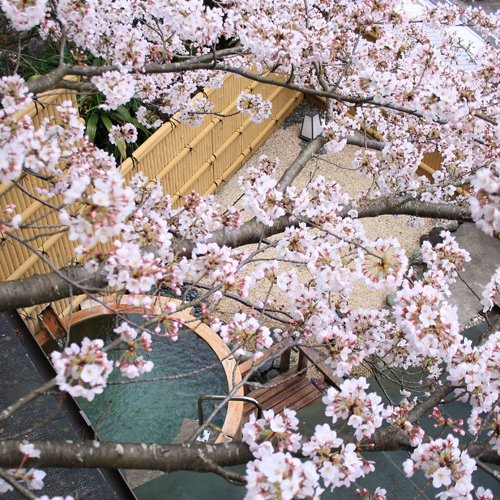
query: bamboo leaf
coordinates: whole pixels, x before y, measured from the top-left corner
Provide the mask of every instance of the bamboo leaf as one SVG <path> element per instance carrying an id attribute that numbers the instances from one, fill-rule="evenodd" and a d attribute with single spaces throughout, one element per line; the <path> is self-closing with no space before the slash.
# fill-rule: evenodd
<path id="1" fill-rule="evenodd" d="M 97 130 L 97 125 L 99 117 L 99 115 L 93 113 L 87 121 L 86 128 L 86 133 L 89 137 L 89 141 L 93 143 L 94 142 Z"/>
<path id="2" fill-rule="evenodd" d="M 113 125 L 112 121 L 105 115 L 101 115 L 101 118 L 108 131 L 108 133 L 111 129 Z"/>
<path id="3" fill-rule="evenodd" d="M 128 122 L 132 122 L 133 118 L 128 110 L 125 106 L 121 105 L 122 106 L 119 106 L 115 112 L 121 119 Z"/>

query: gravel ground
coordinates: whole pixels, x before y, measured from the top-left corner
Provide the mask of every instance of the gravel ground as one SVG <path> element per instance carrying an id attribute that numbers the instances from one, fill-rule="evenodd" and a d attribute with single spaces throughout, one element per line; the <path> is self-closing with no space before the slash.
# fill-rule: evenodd
<path id="1" fill-rule="evenodd" d="M 310 103 L 298 107 L 294 113 L 271 136 L 256 153 L 224 186 L 215 196 L 218 202 L 223 206 L 231 205 L 242 195 L 238 183 L 238 177 L 243 174 L 248 166 L 255 165 L 261 155 L 267 155 L 271 160 L 279 156 L 280 162 L 277 174 L 278 179 L 301 151 L 301 141 L 299 137 L 304 110 L 312 108 Z M 322 175 L 328 180 L 335 180 L 351 197 L 369 189 L 371 183 L 369 179 L 364 178 L 349 170 L 357 147 L 347 145 L 344 150 L 336 154 L 328 154 L 323 150 L 317 159 L 312 159 L 293 183 L 298 189 L 304 188 L 310 180 Z M 361 219 L 368 238 L 375 240 L 379 237 L 385 238 L 390 236 L 397 238 L 409 257 L 419 246 L 419 237 L 434 227 L 436 220 L 426 220 L 424 226 L 417 228 L 410 228 L 405 225 L 406 217 L 383 216 L 373 219 Z M 371 290 L 361 284 L 357 284 L 349 300 L 350 306 L 354 308 L 384 308 L 387 292 Z M 250 300 L 264 300 L 269 291 L 269 283 L 263 280 L 250 291 Z M 222 304 L 220 316 L 223 320 L 229 319 L 229 314 L 239 311 L 240 307 L 226 302 Z M 309 281 L 310 276 L 305 266 L 298 266 L 297 272 L 301 280 L 305 283 Z M 279 299 L 279 290 L 275 286 L 270 296 Z M 270 259 L 277 253 L 271 250 L 264 255 Z M 248 245 L 245 249 L 254 250 L 257 245 Z M 268 326 L 276 326 L 271 322 L 267 322 Z M 235 205 L 241 208 L 241 201 Z M 270 240 L 280 239 L 278 235 Z M 323 159 L 336 164 L 327 163 Z"/>

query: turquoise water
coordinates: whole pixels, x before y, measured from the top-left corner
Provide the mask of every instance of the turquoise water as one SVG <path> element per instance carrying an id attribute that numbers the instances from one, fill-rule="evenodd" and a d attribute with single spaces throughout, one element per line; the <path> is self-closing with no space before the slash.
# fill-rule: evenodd
<path id="1" fill-rule="evenodd" d="M 153 371 L 142 375 L 138 378 L 146 379 L 187 374 L 215 364 L 215 367 L 197 374 L 173 380 L 134 383 L 122 385 L 109 386 L 91 402 L 83 398 L 75 399 L 95 428 L 98 420 L 103 415 L 98 427 L 98 436 L 105 441 L 170 443 L 176 436 L 185 418 L 198 420 L 197 402 L 200 396 L 209 394 L 214 395 L 228 394 L 227 381 L 224 370 L 218 362 L 218 357 L 208 344 L 189 329 L 185 328 L 180 333 L 176 342 L 157 336 L 153 337 L 152 352 L 141 351 L 144 359 L 153 361 L 154 365 Z M 106 344 L 116 338 L 114 331 L 116 318 L 111 314 L 85 320 L 71 327 L 71 342 L 79 343 L 84 337 L 104 339 Z M 127 380 L 116 368 L 109 376 L 108 381 Z M 128 319 L 135 324 L 140 324 L 144 321 L 141 314 L 127 314 Z M 222 426 L 225 416 L 225 410 L 217 416 L 214 424 Z M 115 360 L 121 356 L 122 351 L 109 352 L 107 358 Z M 205 403 L 205 417 L 209 412 L 209 405 Z"/>

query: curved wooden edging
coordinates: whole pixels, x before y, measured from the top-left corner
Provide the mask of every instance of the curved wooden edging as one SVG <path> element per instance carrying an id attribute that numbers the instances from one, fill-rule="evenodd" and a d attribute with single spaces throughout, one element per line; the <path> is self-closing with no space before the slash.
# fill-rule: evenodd
<path id="1" fill-rule="evenodd" d="M 236 362 L 230 351 L 218 335 L 210 328 L 189 314 L 190 310 L 173 313 L 172 317 L 184 319 L 186 327 L 190 328 L 212 348 L 221 362 L 226 375 L 229 392 L 236 385 L 241 382 L 241 375 Z M 125 303 L 126 297 L 122 298 L 119 307 L 114 303 L 115 297 L 104 297 L 104 302 L 108 302 L 109 308 L 100 305 L 81 310 L 72 314 L 71 325 L 89 318 L 106 314 L 112 314 L 112 310 L 117 308 L 126 310 L 126 313 L 144 313 L 144 308 L 133 307 Z M 222 431 L 215 443 L 231 442 L 237 435 L 242 421 L 243 411 L 243 402 L 229 401 L 227 411 Z M 172 301 L 179 304 L 180 301 L 163 297 L 156 298 L 155 313 L 161 312 L 161 306 Z M 67 316 L 60 320 L 66 328 L 69 322 L 69 317 Z M 243 388 L 239 388 L 235 395 L 244 396 Z"/>

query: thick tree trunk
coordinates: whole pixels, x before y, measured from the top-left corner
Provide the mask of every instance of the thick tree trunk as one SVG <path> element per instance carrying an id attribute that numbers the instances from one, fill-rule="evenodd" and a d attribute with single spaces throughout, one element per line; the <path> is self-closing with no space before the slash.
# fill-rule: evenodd
<path id="1" fill-rule="evenodd" d="M 206 444 L 193 444 L 165 445 L 138 443 L 115 443 L 95 441 L 33 441 L 34 447 L 42 452 L 40 458 L 26 460 L 25 466 L 38 468 L 51 467 L 129 469 L 160 470 L 166 472 L 178 470 L 187 470 L 199 472 L 212 472 L 215 466 L 224 467 L 246 463 L 252 459 L 252 455 L 247 445 L 241 442 L 210 445 Z M 18 467 L 23 457 L 19 449 L 20 441 L 12 440 L 0 441 L 0 467 L 5 468 Z"/>
<path id="2" fill-rule="evenodd" d="M 83 288 L 88 289 L 101 289 L 107 286 L 106 272 L 102 269 L 94 273 L 90 273 L 81 266 L 72 266 L 60 269 L 58 273 L 36 274 L 27 278 L 0 283 L 0 312 L 16 309 L 28 307 L 35 305 L 52 302 L 69 297 L 71 294 L 76 295 L 84 293 Z M 67 280 L 60 276 L 66 276 Z"/>
<path id="3" fill-rule="evenodd" d="M 59 271 L 68 277 L 68 281 L 55 272 L 39 275 L 34 275 L 28 278 L 0 283 L 0 312 L 8 310 L 29 307 L 39 304 L 48 303 L 75 295 L 84 293 L 84 290 L 103 288 L 107 285 L 106 274 L 102 271 L 90 274 L 82 267 L 67 267 Z M 439 218 L 472 222 L 468 208 L 458 206 L 427 203 L 408 197 L 397 197 L 395 198 L 375 201 L 359 211 L 358 218 L 374 217 L 393 214 L 412 215 L 420 217 Z M 238 229 L 232 230 L 220 230 L 216 232 L 210 241 L 233 248 L 259 242 L 263 239 L 284 232 L 286 228 L 299 225 L 298 219 L 291 221 L 288 216 L 284 216 L 274 221 L 273 226 L 264 226 L 254 218 Z M 183 239 L 181 244 L 185 250 L 184 254 L 189 258 L 195 245 Z M 342 217 L 347 217 L 351 207 L 345 207 L 338 215 Z M 297 172 L 290 172 L 288 177 L 295 178 Z"/>
<path id="4" fill-rule="evenodd" d="M 248 463 L 253 457 L 247 445 L 241 442 L 236 442 L 212 445 L 199 443 L 195 444 L 163 445 L 139 443 L 117 443 L 94 441 L 54 441 L 31 441 L 35 448 L 41 452 L 40 458 L 29 459 L 25 462 L 24 467 L 46 468 L 51 467 L 80 468 L 96 468 L 158 470 L 169 472 L 177 470 L 187 470 L 197 472 L 214 472 L 217 467 L 225 467 Z M 412 450 L 408 437 L 392 428 L 384 428 L 377 431 L 372 439 L 364 443 L 366 447 L 364 453 L 383 451 Z M 19 450 L 20 441 L 16 440 L 0 441 L 0 468 L 17 468 L 24 457 Z M 489 446 L 478 442 L 468 446 L 463 442 L 460 447 L 467 450 L 470 456 L 479 459 L 485 463 L 500 465 L 500 455 Z M 356 441 L 352 436 L 343 435 L 339 436 L 345 438 L 345 442 Z"/>

